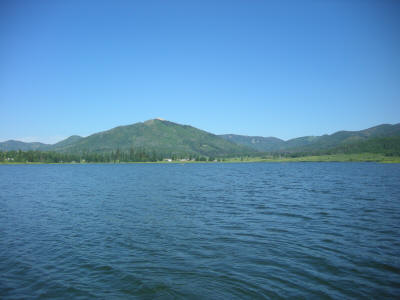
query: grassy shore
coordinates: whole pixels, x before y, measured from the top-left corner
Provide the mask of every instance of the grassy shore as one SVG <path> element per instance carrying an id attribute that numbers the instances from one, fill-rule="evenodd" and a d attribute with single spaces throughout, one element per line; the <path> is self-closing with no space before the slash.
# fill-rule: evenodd
<path id="1" fill-rule="evenodd" d="M 400 157 L 396 156 L 389 157 L 381 154 L 365 153 L 359 154 L 343 154 L 323 155 L 313 156 L 291 157 L 256 157 L 234 158 L 225 161 L 234 162 L 368 162 L 391 163 L 400 163 Z"/>
<path id="2" fill-rule="evenodd" d="M 227 158 L 220 162 L 230 163 L 267 162 L 367 162 L 390 163 L 400 163 L 400 156 L 385 156 L 381 154 L 363 153 L 361 154 L 343 154 L 325 155 L 313 156 L 291 157 L 243 157 Z M 182 161 L 176 160 L 178 161 L 166 162 L 168 161 L 148 162 L 120 162 L 123 163 L 161 163 L 165 164 L 176 163 L 212 163 L 214 162 L 194 161 Z M 78 163 L 56 163 L 34 162 L 0 162 L 0 164 L 6 165 L 23 164 L 80 164 Z M 94 163 L 82 163 L 85 164 L 96 164 Z M 112 164 L 115 162 L 110 162 L 107 164 Z"/>

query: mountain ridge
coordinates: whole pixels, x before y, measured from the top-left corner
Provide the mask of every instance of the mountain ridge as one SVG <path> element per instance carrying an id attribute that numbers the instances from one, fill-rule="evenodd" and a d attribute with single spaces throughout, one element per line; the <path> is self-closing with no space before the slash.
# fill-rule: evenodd
<path id="1" fill-rule="evenodd" d="M 83 137 L 76 135 L 71 136 L 55 144 L 46 144 L 37 142 L 29 143 L 12 140 L 0 142 L 0 151 L 7 151 L 18 150 L 27 151 L 34 150 L 78 153 L 89 152 L 95 152 L 99 153 L 117 151 L 129 151 L 133 148 L 167 154 L 181 154 L 215 156 L 241 155 L 271 152 L 313 152 L 336 148 L 340 149 L 347 145 L 364 142 L 374 138 L 400 137 L 400 123 L 394 124 L 382 124 L 358 131 L 349 131 L 343 130 L 320 136 L 307 136 L 284 140 L 274 137 L 251 136 L 232 134 L 217 135 L 194 127 L 190 125 L 183 125 L 159 118 L 140 122 L 119 126 Z"/>
<path id="2" fill-rule="evenodd" d="M 251 153 L 256 151 L 251 149 L 225 140 L 211 133 L 196 128 L 189 125 L 184 125 L 165 120 L 157 119 L 153 119 L 143 122 L 138 122 L 133 124 L 120 126 L 93 134 L 86 137 L 78 139 L 72 143 L 65 143 L 63 147 L 57 147 L 55 151 L 64 152 L 94 152 L 129 151 L 133 149 L 146 149 L 146 151 L 168 154 L 173 154 L 204 155 L 209 156 Z"/>
<path id="3" fill-rule="evenodd" d="M 299 137 L 287 140 L 285 141 L 278 138 L 279 142 L 275 141 L 272 143 L 265 143 L 269 138 L 263 138 L 262 136 L 264 142 L 263 147 L 252 145 L 251 140 L 255 138 L 261 138 L 256 136 L 234 135 L 233 134 L 225 135 L 220 135 L 221 137 L 232 140 L 234 142 L 251 147 L 260 151 L 271 152 L 288 151 L 292 152 L 311 151 L 322 150 L 337 147 L 348 144 L 366 141 L 371 138 L 386 137 L 395 137 L 400 136 L 400 123 L 395 124 L 382 124 L 358 131 L 349 131 L 343 130 L 335 132 L 331 134 L 327 134 L 320 136 L 307 136 Z"/>
<path id="4" fill-rule="evenodd" d="M 42 150 L 46 148 L 48 146 L 52 146 L 49 144 L 47 144 L 39 142 L 24 142 L 16 140 L 11 139 L 3 142 L 0 142 L 0 151 L 8 151 L 19 150 L 23 151 L 38 150 Z"/>

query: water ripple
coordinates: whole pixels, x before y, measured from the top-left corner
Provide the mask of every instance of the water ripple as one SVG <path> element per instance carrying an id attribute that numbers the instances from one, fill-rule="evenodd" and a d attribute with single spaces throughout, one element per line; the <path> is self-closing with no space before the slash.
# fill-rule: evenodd
<path id="1" fill-rule="evenodd" d="M 34 165 L 0 166 L 0 299 L 94 299 L 205 299 L 262 299 L 315 298 L 347 299 L 352 298 L 397 298 L 400 293 L 400 202 L 400 165 L 344 163 L 251 164 L 189 164 L 184 166 L 168 164 L 84 165 Z"/>

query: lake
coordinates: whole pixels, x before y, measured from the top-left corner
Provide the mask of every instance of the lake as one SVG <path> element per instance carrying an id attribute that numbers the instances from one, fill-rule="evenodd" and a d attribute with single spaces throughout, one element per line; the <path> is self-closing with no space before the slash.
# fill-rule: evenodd
<path id="1" fill-rule="evenodd" d="M 345 299 L 358 298 L 400 298 L 400 165 L 367 163 L 198 163 L 194 164 L 108 164 L 66 165 L 0 165 L 0 299 L 128 299 L 238 299 L 321 298 Z"/>

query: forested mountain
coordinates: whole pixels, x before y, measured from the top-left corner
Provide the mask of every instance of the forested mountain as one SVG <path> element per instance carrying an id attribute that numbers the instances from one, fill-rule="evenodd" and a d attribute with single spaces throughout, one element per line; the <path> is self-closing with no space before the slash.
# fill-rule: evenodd
<path id="1" fill-rule="evenodd" d="M 42 151 L 52 151 L 70 154 L 95 153 L 99 154 L 114 153 L 130 153 L 134 156 L 139 153 L 153 156 L 157 154 L 158 157 L 181 156 L 231 157 L 246 155 L 255 155 L 262 153 L 296 153 L 300 154 L 343 153 L 370 152 L 391 154 L 398 153 L 400 138 L 400 123 L 393 125 L 385 124 L 358 131 L 340 131 L 330 135 L 301 137 L 285 141 L 274 137 L 247 136 L 231 134 L 222 135 L 218 136 L 187 125 L 183 125 L 160 119 L 154 119 L 125 126 L 121 126 L 85 137 L 75 135 L 52 145 L 40 143 L 26 143 L 12 140 L 0 143 L 0 151 L 20 150 L 25 151 L 37 150 Z"/>
<path id="2" fill-rule="evenodd" d="M 239 155 L 252 153 L 256 152 L 251 149 L 225 140 L 216 135 L 195 128 L 187 125 L 182 125 L 168 121 L 158 119 L 155 119 L 144 122 L 137 123 L 130 125 L 117 127 L 110 130 L 94 134 L 84 138 L 79 137 L 69 138 L 69 142 L 63 141 L 55 145 L 50 149 L 56 151 L 73 153 L 86 152 L 90 152 L 103 153 L 115 151 L 127 152 L 133 149 L 144 149 L 149 152 L 161 153 L 167 155 L 195 155 L 216 156 Z"/>
<path id="3" fill-rule="evenodd" d="M 75 144 L 84 138 L 82 137 L 77 135 L 73 135 L 55 144 L 50 146 L 49 149 L 55 151 L 65 149 L 65 148 Z"/>
<path id="4" fill-rule="evenodd" d="M 387 156 L 400 156 L 400 136 L 393 136 L 391 137 L 385 137 L 373 138 L 369 139 L 359 142 L 342 145 L 334 148 L 329 149 L 323 152 L 329 154 L 342 153 L 346 154 L 363 153 L 378 153 L 383 154 Z"/>
<path id="5" fill-rule="evenodd" d="M 298 152 L 300 151 L 305 152 L 310 151 L 325 150 L 348 145 L 367 141 L 374 138 L 393 137 L 400 136 L 400 123 L 393 125 L 385 124 L 358 131 L 340 131 L 330 135 L 325 135 L 314 138 L 314 140 L 308 144 L 288 147 L 289 148 L 284 149 L 291 152 Z"/>
<path id="6" fill-rule="evenodd" d="M 46 144 L 38 142 L 29 142 L 31 143 L 13 140 L 9 140 L 4 142 L 0 142 L 0 151 L 5 151 L 20 150 L 24 151 L 35 150 L 44 150 L 51 146 L 51 145 Z"/>
<path id="7" fill-rule="evenodd" d="M 232 135 L 221 135 L 221 137 L 239 144 L 247 146 L 262 152 L 277 152 L 281 151 L 288 152 L 312 152 L 336 148 L 338 149 L 343 146 L 360 143 L 376 138 L 393 137 L 400 136 L 400 123 L 395 125 L 385 124 L 358 131 L 340 131 L 330 135 L 316 136 L 308 136 L 292 139 L 285 141 L 274 138 L 266 138 L 250 136 Z"/>
<path id="8" fill-rule="evenodd" d="M 265 152 L 280 150 L 285 148 L 285 141 L 278 138 L 272 137 L 250 136 L 239 135 L 233 134 L 225 134 L 219 136 L 229 141 L 252 148 L 258 151 Z"/>

